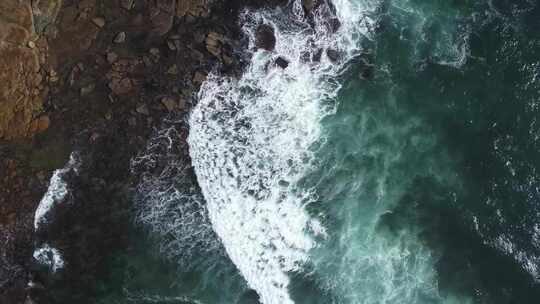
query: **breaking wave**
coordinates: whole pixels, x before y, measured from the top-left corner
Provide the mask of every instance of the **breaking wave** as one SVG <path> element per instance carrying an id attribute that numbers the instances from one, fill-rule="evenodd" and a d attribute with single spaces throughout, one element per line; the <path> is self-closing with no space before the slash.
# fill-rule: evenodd
<path id="1" fill-rule="evenodd" d="M 198 105 L 194 109 L 189 120 L 190 130 L 188 141 L 195 172 L 207 205 L 209 218 L 227 253 L 251 288 L 255 289 L 264 304 L 294 303 L 289 294 L 290 273 L 300 271 L 309 260 L 309 251 L 317 246 L 317 238 L 324 238 L 325 230 L 319 221 L 308 214 L 305 207 L 313 201 L 313 191 L 299 187 L 298 183 L 310 168 L 316 144 L 322 142 L 320 120 L 335 110 L 334 99 L 340 87 L 337 77 L 343 72 L 346 63 L 361 52 L 360 41 L 368 35 L 372 22 L 366 14 L 373 9 L 365 3 L 340 0 L 331 4 L 323 3 L 309 13 L 304 12 L 300 1 L 292 1 L 284 9 L 253 11 L 245 11 L 240 18 L 244 31 L 249 38 L 250 49 L 255 49 L 257 29 L 261 24 L 272 27 L 277 40 L 274 51 L 258 50 L 253 52 L 251 62 L 240 79 L 211 75 L 200 89 Z M 288 63 L 284 69 L 274 63 L 278 58 Z"/>

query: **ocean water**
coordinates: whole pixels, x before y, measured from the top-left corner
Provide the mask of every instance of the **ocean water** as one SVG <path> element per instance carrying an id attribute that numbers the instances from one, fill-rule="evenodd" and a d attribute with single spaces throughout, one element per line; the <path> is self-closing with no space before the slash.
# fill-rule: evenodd
<path id="1" fill-rule="evenodd" d="M 137 203 L 139 224 L 151 233 L 156 246 L 142 246 L 140 261 L 130 261 L 139 274 L 123 285 L 123 302 L 136 303 L 390 304 L 465 303 L 540 303 L 540 121 L 540 5 L 537 1 L 335 0 L 306 16 L 298 0 L 282 8 L 243 12 L 239 21 L 250 40 L 251 61 L 240 80 L 213 75 L 203 84 L 189 122 L 188 148 L 194 168 L 176 162 L 169 145 L 168 166 L 156 175 L 149 174 L 138 189 L 143 198 Z M 273 26 L 277 37 L 276 49 L 271 52 L 254 49 L 256 27 L 261 23 Z M 170 145 L 170 128 L 155 137 Z M 284 69 L 274 63 L 278 57 L 289 62 Z"/>

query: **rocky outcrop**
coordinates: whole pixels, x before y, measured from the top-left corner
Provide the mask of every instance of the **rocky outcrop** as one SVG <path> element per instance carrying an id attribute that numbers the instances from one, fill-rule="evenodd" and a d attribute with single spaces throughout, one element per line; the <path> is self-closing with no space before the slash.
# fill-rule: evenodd
<path id="1" fill-rule="evenodd" d="M 105 261 L 111 252 L 126 250 L 126 227 L 130 205 L 125 192 L 134 178 L 129 170 L 130 160 L 145 144 L 152 131 L 160 127 L 163 118 L 171 116 L 185 118 L 194 102 L 193 96 L 211 71 L 235 76 L 239 74 L 246 55 L 238 51 L 247 46 L 236 21 L 236 12 L 245 5 L 274 5 L 285 0 L 222 1 L 200 0 L 89 0 L 65 1 L 43 0 L 0 0 L 0 138 L 15 138 L 29 136 L 42 130 L 48 130 L 24 142 L 23 149 L 13 141 L 7 142 L 7 150 L 0 144 L 0 173 L 9 172 L 0 177 L 0 303 L 23 303 L 30 298 L 36 303 L 81 303 L 80 298 L 93 299 L 96 293 L 92 282 L 108 273 Z M 46 240 L 64 256 L 67 265 L 58 276 L 33 270 L 32 266 L 35 237 L 32 224 L 35 210 L 48 185 L 52 170 L 62 168 L 72 150 L 85 151 L 88 165 L 73 182 L 78 191 L 72 209 L 60 207 L 58 221 L 50 227 Z M 265 47 L 272 50 L 275 40 L 272 33 L 264 39 Z M 285 68 L 288 62 L 278 57 L 276 64 Z M 182 125 L 182 141 L 187 135 L 187 129 Z"/>
<path id="2" fill-rule="evenodd" d="M 39 50 L 37 45 L 31 5 L 30 1 L 5 0 L 0 2 L 0 139 L 20 138 L 32 135 L 35 131 L 41 131 L 45 124 L 33 122 L 41 109 L 43 98 L 43 77 L 40 73 L 40 65 Z"/>
<path id="3" fill-rule="evenodd" d="M 256 33 L 256 41 L 255 43 L 257 48 L 261 48 L 269 51 L 273 51 L 275 47 L 276 43 L 276 39 L 274 34 L 274 30 L 270 25 L 264 24 L 262 24 L 257 28 Z"/>

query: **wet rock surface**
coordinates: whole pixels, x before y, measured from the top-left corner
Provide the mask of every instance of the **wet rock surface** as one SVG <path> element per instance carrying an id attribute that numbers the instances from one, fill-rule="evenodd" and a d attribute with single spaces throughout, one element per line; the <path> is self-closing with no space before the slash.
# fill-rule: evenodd
<path id="1" fill-rule="evenodd" d="M 284 69 L 288 67 L 289 63 L 289 61 L 282 57 L 278 57 L 275 61 L 275 64 L 280 67 Z"/>
<path id="2" fill-rule="evenodd" d="M 194 95 L 211 70 L 237 76 L 246 60 L 239 51 L 246 46 L 236 22 L 237 11 L 246 5 L 255 6 L 278 5 L 284 1 L 134 0 L 96 0 L 32 1 L 6 0 L 0 2 L 0 184 L 0 303 L 91 303 L 97 292 L 95 282 L 109 274 L 106 259 L 115 253 L 129 250 L 128 231 L 131 220 L 130 188 L 133 182 L 129 167 L 131 158 L 144 148 L 148 138 L 158 128 L 165 117 L 185 117 L 194 102 Z M 82 163 L 80 173 L 69 175 L 70 201 L 53 211 L 54 219 L 46 229 L 35 232 L 33 222 L 36 208 L 48 187 L 53 171 L 64 167 L 72 151 L 79 151 Z M 56 274 L 39 266 L 32 257 L 35 247 L 45 243 L 59 250 L 65 261 L 65 267 Z M 268 35 L 265 47 L 274 48 Z"/>
<path id="3" fill-rule="evenodd" d="M 257 28 L 256 35 L 256 47 L 264 49 L 268 51 L 273 51 L 275 47 L 276 43 L 276 39 L 275 37 L 274 30 L 270 25 L 262 24 Z"/>

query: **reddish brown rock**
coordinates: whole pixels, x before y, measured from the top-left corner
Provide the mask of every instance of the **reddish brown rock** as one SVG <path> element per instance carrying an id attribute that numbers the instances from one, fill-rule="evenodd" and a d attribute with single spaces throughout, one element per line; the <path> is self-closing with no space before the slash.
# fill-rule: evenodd
<path id="1" fill-rule="evenodd" d="M 30 124 L 34 115 L 40 110 L 42 102 L 39 87 L 42 79 L 39 74 L 39 62 L 38 51 L 35 47 L 35 43 L 31 43 L 31 36 L 34 30 L 30 3 L 13 0 L 2 0 L 0 4 L 0 138 L 8 139 L 24 137 L 30 135 Z M 28 46 L 34 44 L 34 49 Z"/>
<path id="2" fill-rule="evenodd" d="M 32 121 L 32 122 L 30 126 L 30 132 L 33 133 L 40 133 L 48 129 L 50 125 L 50 118 L 47 116 L 41 116 Z"/>

